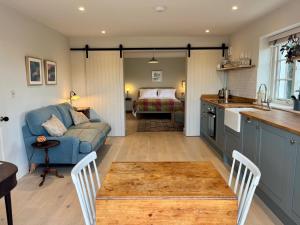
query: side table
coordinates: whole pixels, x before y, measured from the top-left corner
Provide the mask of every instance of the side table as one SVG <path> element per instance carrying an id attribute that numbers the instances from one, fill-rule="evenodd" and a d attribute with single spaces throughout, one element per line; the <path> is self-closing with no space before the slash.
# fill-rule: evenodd
<path id="1" fill-rule="evenodd" d="M 80 112 L 82 112 L 86 117 L 90 119 L 90 107 L 74 107 L 75 111 Z"/>
<path id="2" fill-rule="evenodd" d="M 50 168 L 49 164 L 50 162 L 48 153 L 49 149 L 59 145 L 60 143 L 60 141 L 56 140 L 47 140 L 47 141 L 40 143 L 36 142 L 32 144 L 32 148 L 33 147 L 40 150 L 44 150 L 45 152 L 45 167 L 43 171 L 43 174 L 41 174 L 42 180 L 39 186 L 42 186 L 44 182 L 47 175 L 47 174 L 51 173 L 55 175 L 59 178 L 63 178 L 65 177 L 59 174 L 58 173 L 57 169 L 53 168 Z"/>

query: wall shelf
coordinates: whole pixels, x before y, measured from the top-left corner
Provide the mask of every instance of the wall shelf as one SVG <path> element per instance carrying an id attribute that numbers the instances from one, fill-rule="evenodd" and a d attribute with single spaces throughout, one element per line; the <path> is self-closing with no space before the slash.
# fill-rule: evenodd
<path id="1" fill-rule="evenodd" d="M 255 67 L 255 65 L 249 65 L 245 66 L 241 66 L 229 67 L 225 68 L 217 69 L 217 71 L 225 71 L 236 70 L 245 69 L 249 69 Z"/>

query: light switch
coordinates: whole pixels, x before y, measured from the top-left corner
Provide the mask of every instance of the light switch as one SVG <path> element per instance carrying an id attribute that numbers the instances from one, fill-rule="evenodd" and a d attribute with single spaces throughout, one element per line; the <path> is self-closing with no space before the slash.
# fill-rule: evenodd
<path id="1" fill-rule="evenodd" d="M 12 98 L 15 98 L 16 92 L 15 94 L 15 90 L 11 90 L 10 93 Z"/>

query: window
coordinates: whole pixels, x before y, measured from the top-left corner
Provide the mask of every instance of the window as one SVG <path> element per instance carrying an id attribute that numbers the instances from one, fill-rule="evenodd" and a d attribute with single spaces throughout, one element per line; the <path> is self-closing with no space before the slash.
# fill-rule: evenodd
<path id="1" fill-rule="evenodd" d="M 286 61 L 285 54 L 281 54 L 280 50 L 282 45 L 285 43 L 281 44 L 273 47 L 273 83 L 272 87 L 273 91 L 273 96 L 272 96 L 274 101 L 280 103 L 286 103 L 290 99 L 292 95 L 298 95 L 295 91 L 300 89 L 300 63 L 296 61 L 294 62 L 296 63 L 286 63 Z"/>

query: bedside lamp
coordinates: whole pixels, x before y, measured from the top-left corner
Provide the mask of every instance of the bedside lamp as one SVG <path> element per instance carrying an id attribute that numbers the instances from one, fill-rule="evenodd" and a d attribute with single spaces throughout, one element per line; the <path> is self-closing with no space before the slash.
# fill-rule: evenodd
<path id="1" fill-rule="evenodd" d="M 129 98 L 129 93 L 130 89 L 128 88 L 126 88 L 126 98 Z"/>
<path id="2" fill-rule="evenodd" d="M 181 96 L 183 97 L 185 95 L 186 87 L 186 81 L 184 80 L 183 79 L 181 83 L 182 89 Z"/>
<path id="3" fill-rule="evenodd" d="M 71 106 L 72 105 L 72 101 L 76 101 L 76 100 L 80 99 L 80 96 L 75 93 L 74 91 L 70 91 L 70 99 L 69 97 L 70 101 Z"/>

